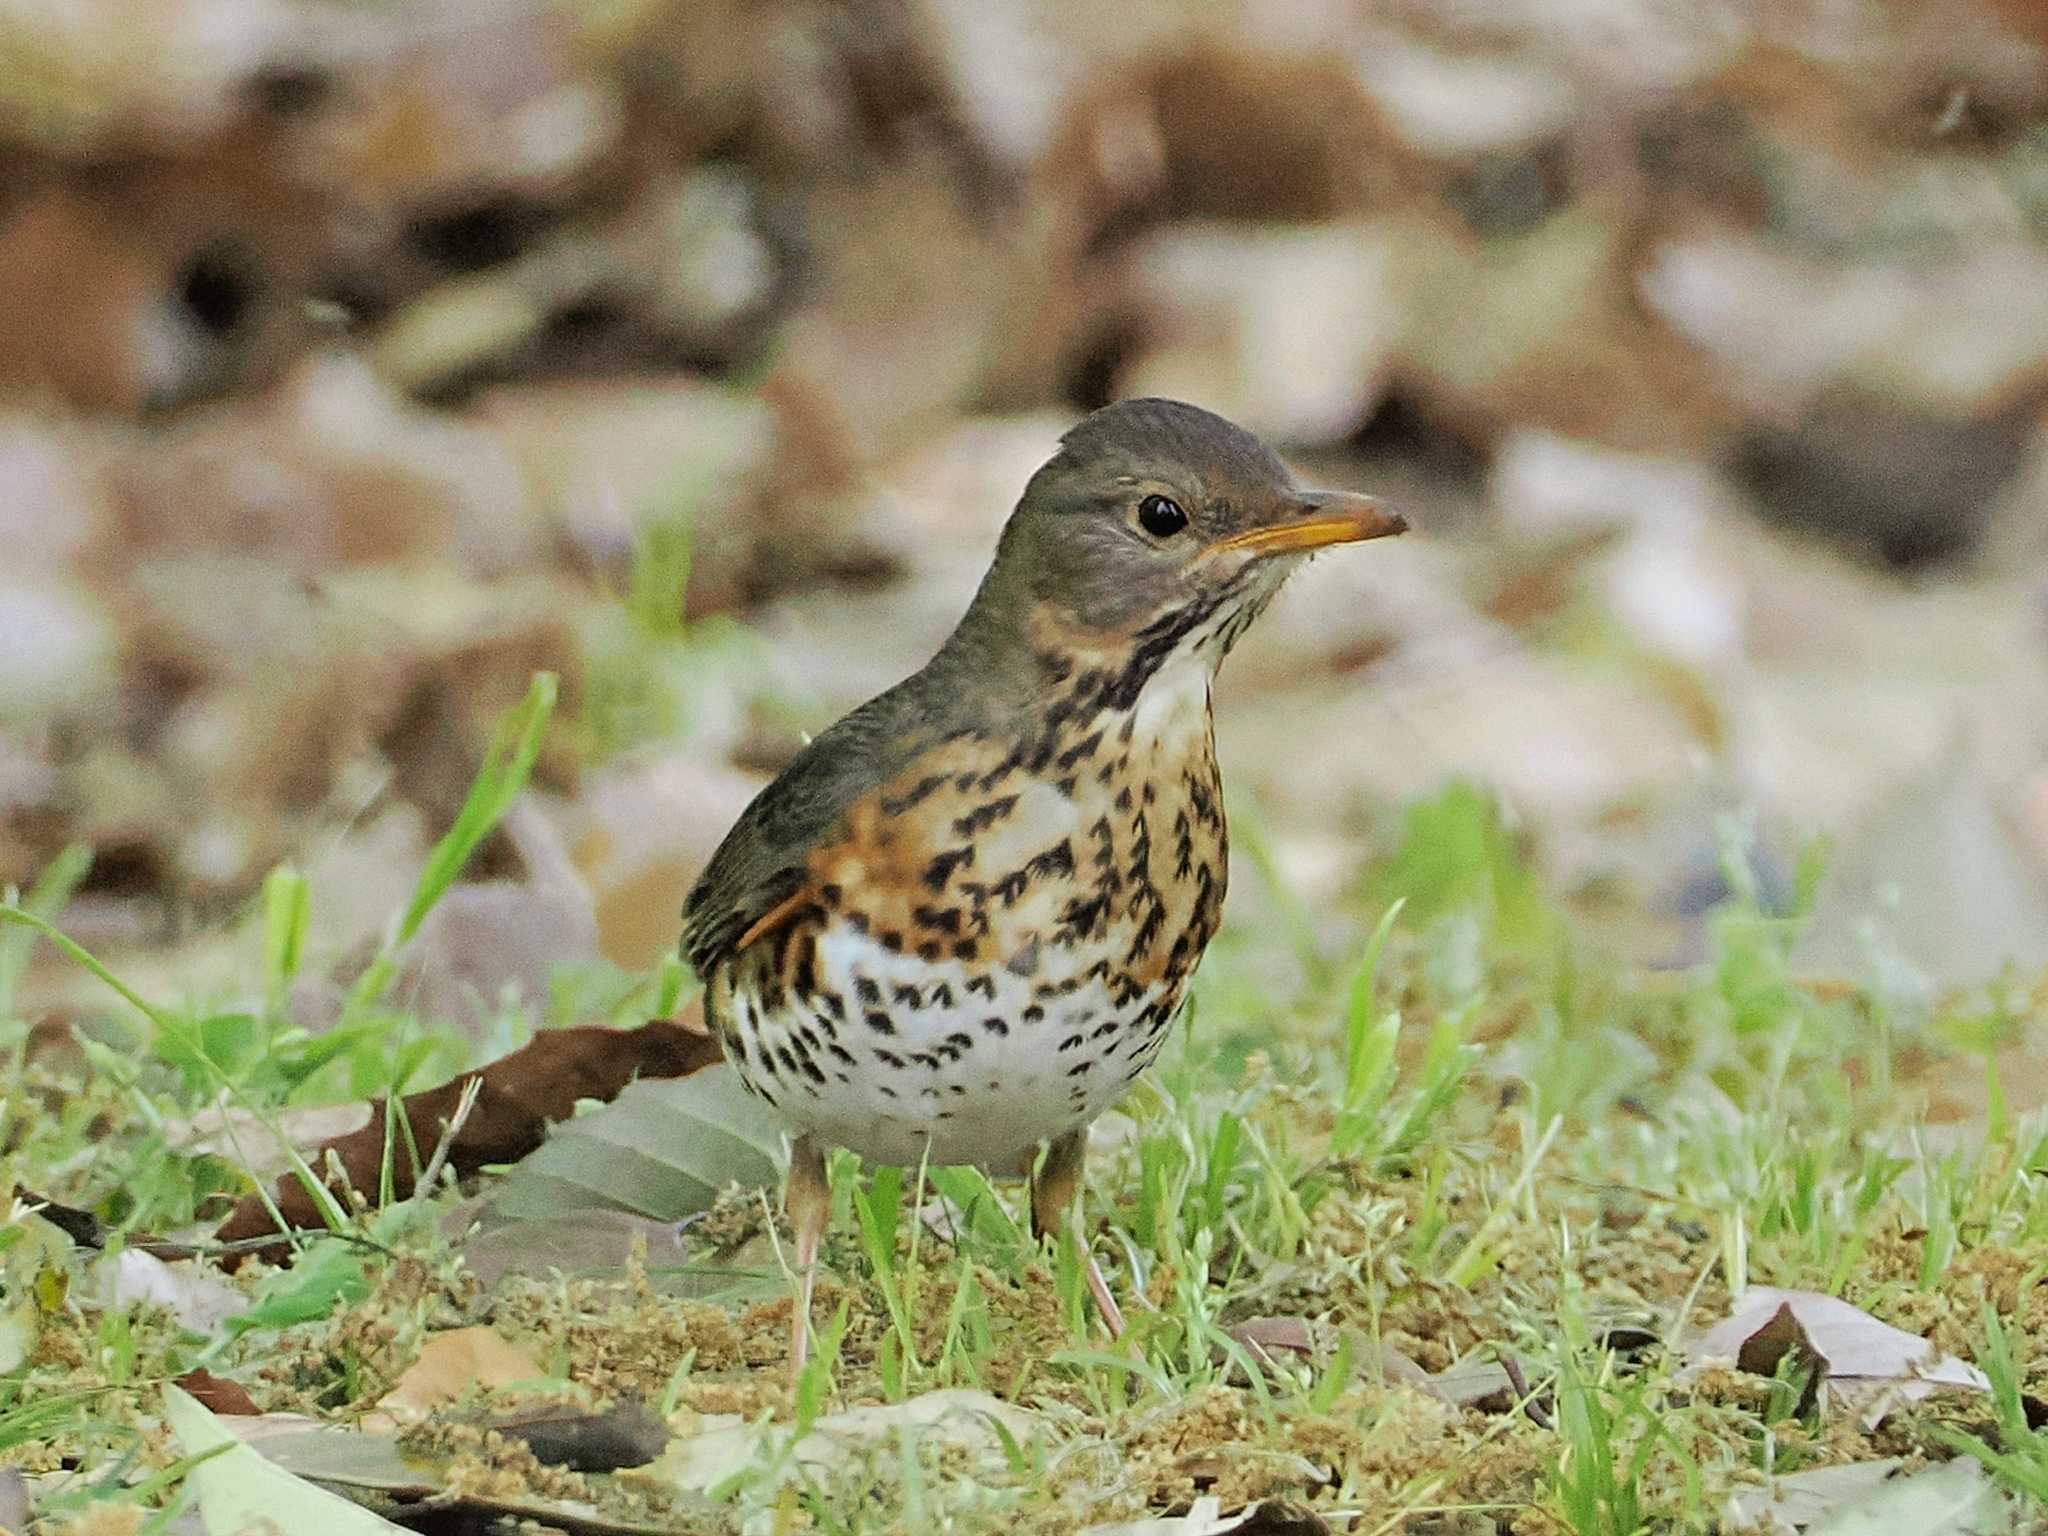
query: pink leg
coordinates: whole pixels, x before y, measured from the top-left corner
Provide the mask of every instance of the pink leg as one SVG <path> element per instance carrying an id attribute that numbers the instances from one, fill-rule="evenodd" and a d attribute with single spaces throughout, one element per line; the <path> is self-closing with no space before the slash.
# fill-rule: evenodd
<path id="1" fill-rule="evenodd" d="M 1031 1210 L 1034 1236 L 1041 1239 L 1064 1231 L 1085 1264 L 1089 1290 L 1113 1338 L 1121 1338 L 1125 1330 L 1124 1318 L 1091 1251 L 1083 1244 L 1070 1216 L 1084 1167 L 1086 1130 L 1082 1127 L 1051 1142 L 1031 1181 Z"/>
<path id="2" fill-rule="evenodd" d="M 808 1359 L 810 1318 L 819 1246 L 831 1209 L 829 1185 L 822 1148 L 807 1134 L 793 1143 L 784 1204 L 793 1229 L 798 1290 L 792 1316 L 791 1345 L 792 1370 L 801 1371 Z"/>

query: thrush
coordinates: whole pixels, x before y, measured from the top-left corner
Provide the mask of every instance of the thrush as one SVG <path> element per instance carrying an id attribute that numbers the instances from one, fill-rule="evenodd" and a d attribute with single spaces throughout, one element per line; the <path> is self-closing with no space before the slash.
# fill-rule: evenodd
<path id="1" fill-rule="evenodd" d="M 1226 825 L 1211 722 L 1211 683 L 1223 658 L 1307 555 L 1326 546 L 1403 532 L 1406 523 L 1367 495 L 1299 489 L 1279 457 L 1250 432 L 1180 401 L 1137 398 L 1087 415 L 1028 482 L 978 591 L 950 638 L 923 668 L 815 737 L 741 814 L 686 900 L 682 949 L 705 986 L 706 1013 L 742 1083 L 796 1126 L 786 1193 L 800 1290 L 792 1327 L 793 1360 L 803 1363 L 818 1247 L 830 1210 L 824 1154 L 837 1145 L 879 1164 L 967 1164 L 1030 1176 L 1033 1231 L 1041 1240 L 1063 1227 L 1081 1176 L 1086 1129 L 1155 1059 L 1222 912 L 1227 878 Z M 1089 1288 L 1113 1335 L 1124 1329 L 1115 1300 L 1083 1243 Z"/>

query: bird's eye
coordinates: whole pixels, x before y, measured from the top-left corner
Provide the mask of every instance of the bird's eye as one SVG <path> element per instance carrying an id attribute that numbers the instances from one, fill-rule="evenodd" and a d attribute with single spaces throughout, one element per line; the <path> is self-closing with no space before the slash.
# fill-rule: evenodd
<path id="1" fill-rule="evenodd" d="M 1176 501 L 1163 495 L 1151 494 L 1143 498 L 1138 507 L 1138 522 L 1147 533 L 1162 538 L 1176 534 L 1187 526 L 1188 520 L 1186 513 Z"/>

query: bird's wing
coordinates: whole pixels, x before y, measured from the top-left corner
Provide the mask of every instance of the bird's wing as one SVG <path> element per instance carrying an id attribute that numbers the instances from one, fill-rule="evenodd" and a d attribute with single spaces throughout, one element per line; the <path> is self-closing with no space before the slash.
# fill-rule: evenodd
<path id="1" fill-rule="evenodd" d="M 898 688 L 869 701 L 813 740 L 747 807 L 719 846 L 686 899 L 683 910 L 682 952 L 700 979 L 777 926 L 777 919 L 802 909 L 811 852 L 838 827 L 850 806 L 888 779 L 918 752 L 921 740 L 909 699 Z"/>

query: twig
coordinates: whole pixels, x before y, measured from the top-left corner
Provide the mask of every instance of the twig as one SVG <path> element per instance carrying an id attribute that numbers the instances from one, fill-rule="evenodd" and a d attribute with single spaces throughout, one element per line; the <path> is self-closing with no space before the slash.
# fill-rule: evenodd
<path id="1" fill-rule="evenodd" d="M 425 1169 L 415 1183 L 415 1194 L 431 1194 L 456 1140 L 479 1099 L 483 1083 L 481 1073 L 470 1077 L 464 1082 L 454 1111 L 442 1124 L 442 1133 Z"/>
<path id="2" fill-rule="evenodd" d="M 1497 1348 L 1496 1355 L 1526 1416 L 1539 1427 L 1547 1430 L 1554 1429 L 1554 1422 L 1549 1412 L 1538 1404 L 1517 1357 L 1513 1352 Z"/>
<path id="3" fill-rule="evenodd" d="M 399 1255 L 393 1247 L 357 1232 L 328 1230 L 320 1228 L 287 1228 L 274 1233 L 222 1242 L 189 1243 L 163 1239 L 130 1239 L 125 1247 L 168 1262 L 226 1257 L 289 1244 L 296 1240 L 311 1237 L 324 1237 L 392 1259 Z"/>

